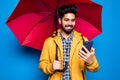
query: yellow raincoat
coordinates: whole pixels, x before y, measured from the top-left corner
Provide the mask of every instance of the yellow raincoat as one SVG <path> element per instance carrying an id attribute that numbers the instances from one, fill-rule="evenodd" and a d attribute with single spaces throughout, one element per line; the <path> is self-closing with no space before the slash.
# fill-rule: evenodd
<path id="1" fill-rule="evenodd" d="M 56 36 L 53 38 L 51 37 L 45 40 L 42 52 L 41 53 L 39 67 L 41 70 L 42 71 L 46 74 L 50 75 L 49 76 L 48 80 L 62 80 L 62 72 L 57 72 L 52 70 L 52 65 L 55 59 L 56 55 L 56 43 L 58 46 L 58 59 L 63 59 L 63 52 L 62 43 L 60 39 L 60 31 L 59 31 L 57 36 Z M 70 69 L 71 80 L 83 80 L 83 76 L 86 76 L 84 75 L 86 74 L 81 72 L 84 71 L 86 68 L 87 70 L 92 72 L 97 71 L 99 66 L 95 56 L 94 57 L 94 62 L 92 64 L 88 65 L 86 65 L 84 61 L 78 57 L 78 52 L 82 47 L 82 39 L 81 34 L 74 30 L 74 35 L 71 48 L 70 55 L 69 67 Z M 62 63 L 61 65 L 61 70 L 62 68 Z M 86 39 L 85 36 L 84 38 Z"/>

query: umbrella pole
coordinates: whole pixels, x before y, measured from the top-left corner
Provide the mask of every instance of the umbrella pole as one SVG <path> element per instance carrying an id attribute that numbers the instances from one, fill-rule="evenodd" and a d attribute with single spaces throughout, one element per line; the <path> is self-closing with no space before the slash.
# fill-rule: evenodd
<path id="1" fill-rule="evenodd" d="M 58 32 L 57 33 L 58 25 L 57 27 L 58 22 L 57 18 L 58 20 L 57 14 L 57 10 L 55 10 L 55 15 L 54 19 L 55 23 L 55 27 L 56 33 L 55 32 L 56 36 Z"/>
<path id="2" fill-rule="evenodd" d="M 58 25 L 58 21 L 57 18 L 58 20 L 57 12 L 60 0 L 57 1 L 57 6 L 55 12 L 55 17 L 54 17 L 56 29 L 56 36 L 58 32 L 57 31 L 58 27 L 57 23 Z"/>

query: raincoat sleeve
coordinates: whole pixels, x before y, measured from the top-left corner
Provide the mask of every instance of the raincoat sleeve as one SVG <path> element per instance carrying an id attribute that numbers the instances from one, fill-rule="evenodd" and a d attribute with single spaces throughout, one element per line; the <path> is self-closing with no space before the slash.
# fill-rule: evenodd
<path id="1" fill-rule="evenodd" d="M 49 45 L 48 40 L 46 40 L 43 47 L 40 57 L 39 67 L 43 73 L 48 74 L 48 75 L 53 73 L 54 71 L 52 69 L 52 62 L 50 62 L 49 56 L 50 58 L 49 53 L 50 55 L 49 50 Z"/>
<path id="2" fill-rule="evenodd" d="M 99 65 L 97 60 L 95 56 L 94 55 L 94 60 L 92 64 L 86 64 L 86 67 L 88 71 L 93 72 L 97 71 L 99 69 Z"/>

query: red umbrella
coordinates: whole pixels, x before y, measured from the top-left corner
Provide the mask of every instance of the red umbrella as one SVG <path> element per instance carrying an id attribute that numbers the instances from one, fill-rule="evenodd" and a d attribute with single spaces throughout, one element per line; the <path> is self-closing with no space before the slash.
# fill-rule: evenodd
<path id="1" fill-rule="evenodd" d="M 89 0 L 20 0 L 20 1 L 16 8 L 12 14 L 9 18 L 6 23 L 15 35 L 20 43 L 21 45 L 31 47 L 36 49 L 41 50 L 45 39 L 50 36 L 52 35 L 53 31 L 54 31 L 58 28 L 55 28 L 58 26 L 57 21 L 58 16 L 57 14 L 57 10 L 61 5 L 65 5 L 74 4 L 77 6 L 78 12 L 77 16 L 76 25 L 75 29 L 87 37 L 89 40 L 100 34 L 102 32 L 101 25 L 101 14 L 102 6 L 95 3 Z"/>

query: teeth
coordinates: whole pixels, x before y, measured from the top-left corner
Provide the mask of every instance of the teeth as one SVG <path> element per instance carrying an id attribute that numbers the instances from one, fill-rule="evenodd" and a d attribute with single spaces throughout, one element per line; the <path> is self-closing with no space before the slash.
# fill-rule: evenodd
<path id="1" fill-rule="evenodd" d="M 71 29 L 71 27 L 67 27 L 67 29 Z"/>

